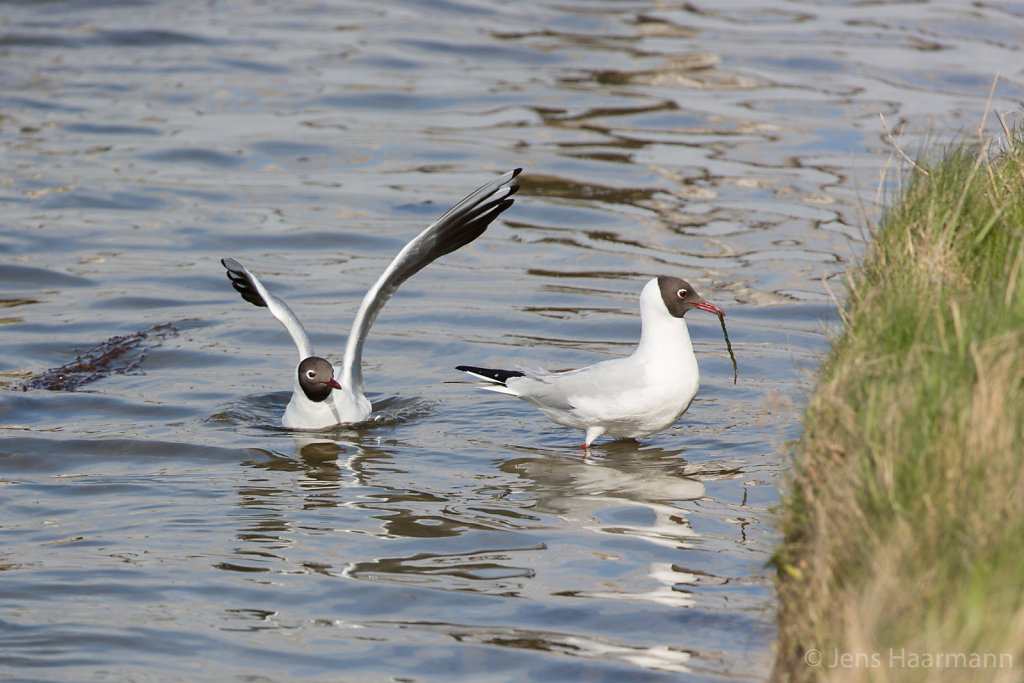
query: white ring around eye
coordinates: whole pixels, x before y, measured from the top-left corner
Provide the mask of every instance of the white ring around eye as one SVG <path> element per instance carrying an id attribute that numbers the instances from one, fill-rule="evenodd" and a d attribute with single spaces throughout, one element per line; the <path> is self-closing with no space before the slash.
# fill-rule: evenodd
<path id="1" fill-rule="evenodd" d="M 684 287 L 683 289 L 679 289 L 677 292 L 677 296 L 682 299 L 683 298 L 685 298 L 688 294 L 687 290 Z"/>
<path id="2" fill-rule="evenodd" d="M 314 379 L 316 376 L 316 372 L 311 370 L 307 372 L 307 377 L 310 379 Z"/>

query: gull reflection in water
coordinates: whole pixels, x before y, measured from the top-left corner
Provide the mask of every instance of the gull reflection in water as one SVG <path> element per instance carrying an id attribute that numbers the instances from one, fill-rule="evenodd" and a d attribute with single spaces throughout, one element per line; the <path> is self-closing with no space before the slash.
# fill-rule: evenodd
<path id="1" fill-rule="evenodd" d="M 502 469 L 519 477 L 523 492 L 534 499 L 533 511 L 557 515 L 562 523 L 581 537 L 587 534 L 610 534 L 640 539 L 662 547 L 675 549 L 690 548 L 696 535 L 678 503 L 705 497 L 705 487 L 703 483 L 685 474 L 686 462 L 679 457 L 681 450 L 669 450 L 641 445 L 632 441 L 615 441 L 604 445 L 597 457 L 554 457 L 548 452 L 542 457 L 516 458 L 503 464 Z M 631 593 L 618 584 L 611 590 L 574 591 L 575 595 L 609 599 L 652 602 L 678 606 L 693 606 L 691 594 L 676 589 L 681 584 L 694 584 L 698 577 L 670 562 L 655 562 L 647 564 L 648 575 L 659 585 L 648 591 Z M 629 508 L 644 510 L 641 515 L 630 515 Z M 643 524 L 624 521 L 633 518 L 643 519 Z M 614 511 L 615 521 L 607 521 L 610 511 Z"/>
<path id="2" fill-rule="evenodd" d="M 671 608 L 695 607 L 690 590 L 699 577 L 681 567 L 674 551 L 694 546 L 696 536 L 680 503 L 705 496 L 705 484 L 691 477 L 680 450 L 667 450 L 626 441 L 604 444 L 585 459 L 562 452 L 521 448 L 476 486 L 440 492 L 426 480 L 409 478 L 410 456 L 359 431 L 329 436 L 294 433 L 295 454 L 277 464 L 303 474 L 298 486 L 304 496 L 303 530 L 311 524 L 307 516 L 311 505 L 362 508 L 369 513 L 346 517 L 335 514 L 320 521 L 337 523 L 320 555 L 301 558 L 302 567 L 343 579 L 411 585 L 467 595 L 508 596 L 575 608 L 611 601 L 626 605 L 654 604 Z M 464 642 L 548 651 L 578 658 L 622 661 L 651 670 L 688 672 L 693 652 L 676 644 L 656 643 L 639 644 L 604 633 L 584 634 L 559 622 L 546 629 L 515 623 L 482 625 L 458 619 L 455 611 L 448 619 L 425 618 L 414 610 L 392 619 L 338 618 L 337 627 L 386 632 L 399 622 L 408 631 L 443 633 Z M 372 542 L 373 538 L 398 540 L 393 552 L 381 552 L 393 546 Z M 299 561 L 308 544 L 290 551 L 292 562 Z M 343 518 L 356 525 L 346 529 L 338 523 Z M 481 471 L 493 467 L 488 460 L 479 462 Z M 350 544 L 343 540 L 348 533 L 359 537 Z M 647 554 L 635 540 L 651 545 Z"/>

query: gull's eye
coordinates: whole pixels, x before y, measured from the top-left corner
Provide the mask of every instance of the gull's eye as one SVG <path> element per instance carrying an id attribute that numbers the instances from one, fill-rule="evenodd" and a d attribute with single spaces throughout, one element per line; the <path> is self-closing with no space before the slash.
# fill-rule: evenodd
<path id="1" fill-rule="evenodd" d="M 306 374 L 309 379 L 315 379 L 316 375 L 316 372 L 312 370 L 308 370 Z"/>
<path id="2" fill-rule="evenodd" d="M 684 299 L 687 297 L 689 293 L 687 289 L 683 288 L 677 291 L 677 295 L 679 299 Z"/>

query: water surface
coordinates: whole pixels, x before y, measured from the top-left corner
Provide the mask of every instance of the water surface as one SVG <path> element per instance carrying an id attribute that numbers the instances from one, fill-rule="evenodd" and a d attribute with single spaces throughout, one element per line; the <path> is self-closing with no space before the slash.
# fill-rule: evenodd
<path id="1" fill-rule="evenodd" d="M 5 3 L 0 28 L 0 431 L 0 669 L 6 677 L 39 680 L 391 680 L 758 680 L 771 668 L 775 610 L 768 560 L 777 537 L 771 512 L 787 467 L 783 444 L 799 435 L 799 410 L 838 317 L 840 276 L 864 247 L 866 221 L 899 176 L 879 112 L 909 153 L 979 127 L 997 71 L 991 109 L 1013 113 L 1022 99 L 1024 17 L 1014 3 L 802 3 L 516 2 L 157 2 Z M 636 297 L 648 277 L 679 274 L 725 310 L 741 373 L 735 386 L 717 319 L 689 316 L 702 374 L 702 392 L 678 425 L 639 442 L 602 440 L 586 460 L 577 448 L 582 436 L 551 423 L 523 403 L 473 390 L 452 367 L 459 364 L 568 368 L 627 353 L 639 334 Z M 316 436 L 276 428 L 287 399 L 295 351 L 277 321 L 236 297 L 218 261 L 238 257 L 297 310 L 321 355 L 338 358 L 360 296 L 407 240 L 473 187 L 516 165 L 525 168 L 518 202 L 481 239 L 409 280 L 383 312 L 367 342 L 364 373 L 378 411 L 373 426 Z M 71 364 L 106 340 L 167 325 L 171 331 L 119 357 L 115 371 L 68 391 L 19 390 L 31 377 Z M 999 131 L 991 113 L 982 128 Z"/>

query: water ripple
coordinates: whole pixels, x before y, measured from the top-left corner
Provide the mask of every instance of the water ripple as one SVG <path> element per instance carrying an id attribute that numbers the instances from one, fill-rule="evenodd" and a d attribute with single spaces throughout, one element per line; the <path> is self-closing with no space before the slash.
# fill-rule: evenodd
<path id="1" fill-rule="evenodd" d="M 1021 98 L 1021 12 L 1014 3 L 947 4 L 826 4 L 492 3 L 444 0 L 410 3 L 188 3 L 7 2 L 0 40 L 6 86 L 0 97 L 0 198 L 6 205 L 0 238 L 0 490 L 4 675 L 52 679 L 251 678 L 400 677 L 475 680 L 688 680 L 761 678 L 772 660 L 774 589 L 765 567 L 777 535 L 770 515 L 814 370 L 839 319 L 835 298 L 899 176 L 879 111 L 908 155 L 966 129 L 973 136 L 984 111 L 1017 112 Z M 578 434 L 555 425 L 521 402 L 476 391 L 453 368 L 462 363 L 570 368 L 627 353 L 638 337 L 637 295 L 647 277 L 680 274 L 727 311 L 741 374 L 737 385 L 715 319 L 688 321 L 701 367 L 702 391 L 675 426 L 640 441 L 603 441 L 583 459 Z M 251 267 L 305 320 L 318 350 L 336 360 L 360 298 L 398 250 L 458 198 L 491 176 L 525 166 L 516 206 L 475 242 L 409 279 L 383 310 L 366 343 L 365 374 L 376 412 L 371 423 L 325 433 L 297 433 L 278 426 L 290 389 L 296 353 L 286 332 L 266 311 L 238 301 L 217 260 L 232 254 Z M 180 329 L 123 373 L 110 372 L 74 392 L 10 390 L 105 340 L 169 321 Z M 991 112 L 985 130 L 1002 135 Z"/>

